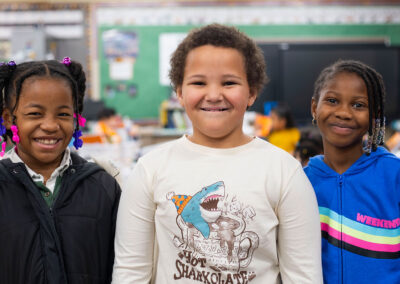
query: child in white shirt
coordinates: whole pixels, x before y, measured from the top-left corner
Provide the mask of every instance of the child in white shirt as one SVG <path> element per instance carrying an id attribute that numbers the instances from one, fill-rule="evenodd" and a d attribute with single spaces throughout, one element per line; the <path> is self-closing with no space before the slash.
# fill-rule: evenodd
<path id="1" fill-rule="evenodd" d="M 252 105 L 266 80 L 264 59 L 262 53 L 253 41 L 235 28 L 214 24 L 192 31 L 178 47 L 172 57 L 170 77 L 180 102 L 185 109 L 193 124 L 193 134 L 165 144 L 141 158 L 135 168 L 122 194 L 118 216 L 115 246 L 116 254 L 113 277 L 113 283 L 249 283 L 322 283 L 319 222 L 316 199 L 311 186 L 298 162 L 286 152 L 258 138 L 248 136 L 242 132 L 243 117 L 246 109 Z"/>

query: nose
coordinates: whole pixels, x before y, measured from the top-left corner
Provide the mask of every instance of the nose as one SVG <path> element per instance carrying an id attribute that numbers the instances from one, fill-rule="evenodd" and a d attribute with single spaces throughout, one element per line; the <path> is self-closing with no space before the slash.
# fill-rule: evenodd
<path id="1" fill-rule="evenodd" d="M 60 129 L 60 126 L 56 119 L 52 117 L 45 117 L 40 126 L 42 130 L 46 131 L 47 132 L 54 132 Z"/>
<path id="2" fill-rule="evenodd" d="M 222 100 L 223 94 L 223 88 L 220 86 L 216 84 L 212 84 L 211 86 L 210 84 L 206 91 L 206 100 L 212 102 L 216 102 Z"/>
<path id="3" fill-rule="evenodd" d="M 350 107 L 346 105 L 343 104 L 339 105 L 335 112 L 336 117 L 340 118 L 341 119 L 350 119 L 352 116 L 352 112 L 351 107 Z"/>

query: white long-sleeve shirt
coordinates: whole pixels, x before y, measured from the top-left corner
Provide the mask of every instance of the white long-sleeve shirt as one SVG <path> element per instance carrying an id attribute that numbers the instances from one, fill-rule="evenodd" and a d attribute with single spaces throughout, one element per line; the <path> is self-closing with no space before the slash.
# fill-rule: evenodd
<path id="1" fill-rule="evenodd" d="M 157 148 L 140 159 L 123 190 L 118 213 L 115 246 L 116 254 L 113 277 L 113 283 L 154 283 L 158 284 L 201 283 L 216 283 L 220 284 L 235 283 L 269 284 L 280 283 L 322 283 L 320 247 L 321 247 L 319 216 L 314 192 L 299 163 L 287 153 L 258 138 L 242 146 L 226 149 L 215 149 L 196 144 L 184 137 Z"/>

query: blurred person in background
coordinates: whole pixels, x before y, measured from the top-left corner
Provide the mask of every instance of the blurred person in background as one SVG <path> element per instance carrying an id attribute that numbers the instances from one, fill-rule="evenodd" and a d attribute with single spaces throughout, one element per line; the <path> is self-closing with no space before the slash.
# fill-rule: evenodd
<path id="1" fill-rule="evenodd" d="M 307 165 L 309 161 L 309 158 L 323 153 L 323 144 L 321 135 L 318 130 L 319 129 L 311 128 L 301 130 L 301 134 L 300 139 L 297 144 L 294 153 L 294 157 L 299 161 L 300 161 L 303 167 Z"/>
<path id="2" fill-rule="evenodd" d="M 271 123 L 271 132 L 267 138 L 270 143 L 292 154 L 293 154 L 295 149 L 296 145 L 300 138 L 300 132 L 295 126 L 293 116 L 290 109 L 288 105 L 284 104 L 279 104 L 273 108 L 270 113 Z"/>
<path id="3" fill-rule="evenodd" d="M 99 111 L 97 116 L 98 122 L 94 127 L 93 132 L 103 137 L 106 142 L 111 143 L 121 143 L 121 137 L 118 133 L 118 129 L 123 127 L 123 122 L 120 115 L 116 113 L 115 109 L 106 107 Z"/>

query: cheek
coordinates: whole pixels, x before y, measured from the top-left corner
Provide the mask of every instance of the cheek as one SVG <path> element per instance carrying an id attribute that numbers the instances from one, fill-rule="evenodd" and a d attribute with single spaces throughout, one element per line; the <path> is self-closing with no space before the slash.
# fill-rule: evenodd
<path id="1" fill-rule="evenodd" d="M 324 108 L 319 104 L 318 104 L 315 109 L 315 118 L 318 123 L 318 120 L 320 120 L 322 116 L 323 118 L 324 114 Z"/>
<path id="2" fill-rule="evenodd" d="M 66 135 L 71 136 L 72 136 L 73 132 L 74 132 L 75 128 L 76 125 L 74 121 L 72 122 L 65 122 L 67 123 L 63 124 L 63 128 L 66 134 Z"/>
<path id="3" fill-rule="evenodd" d="M 182 97 L 182 102 L 184 107 L 192 107 L 196 105 L 201 101 L 202 97 L 200 92 L 195 90 L 188 90 L 185 92 L 183 92 Z"/>
<path id="4" fill-rule="evenodd" d="M 244 93 L 240 91 L 236 91 L 229 94 L 231 95 L 226 97 L 228 101 L 232 104 L 236 106 L 238 106 L 246 110 L 250 102 L 251 104 L 252 100 L 249 96 L 248 99 Z"/>

